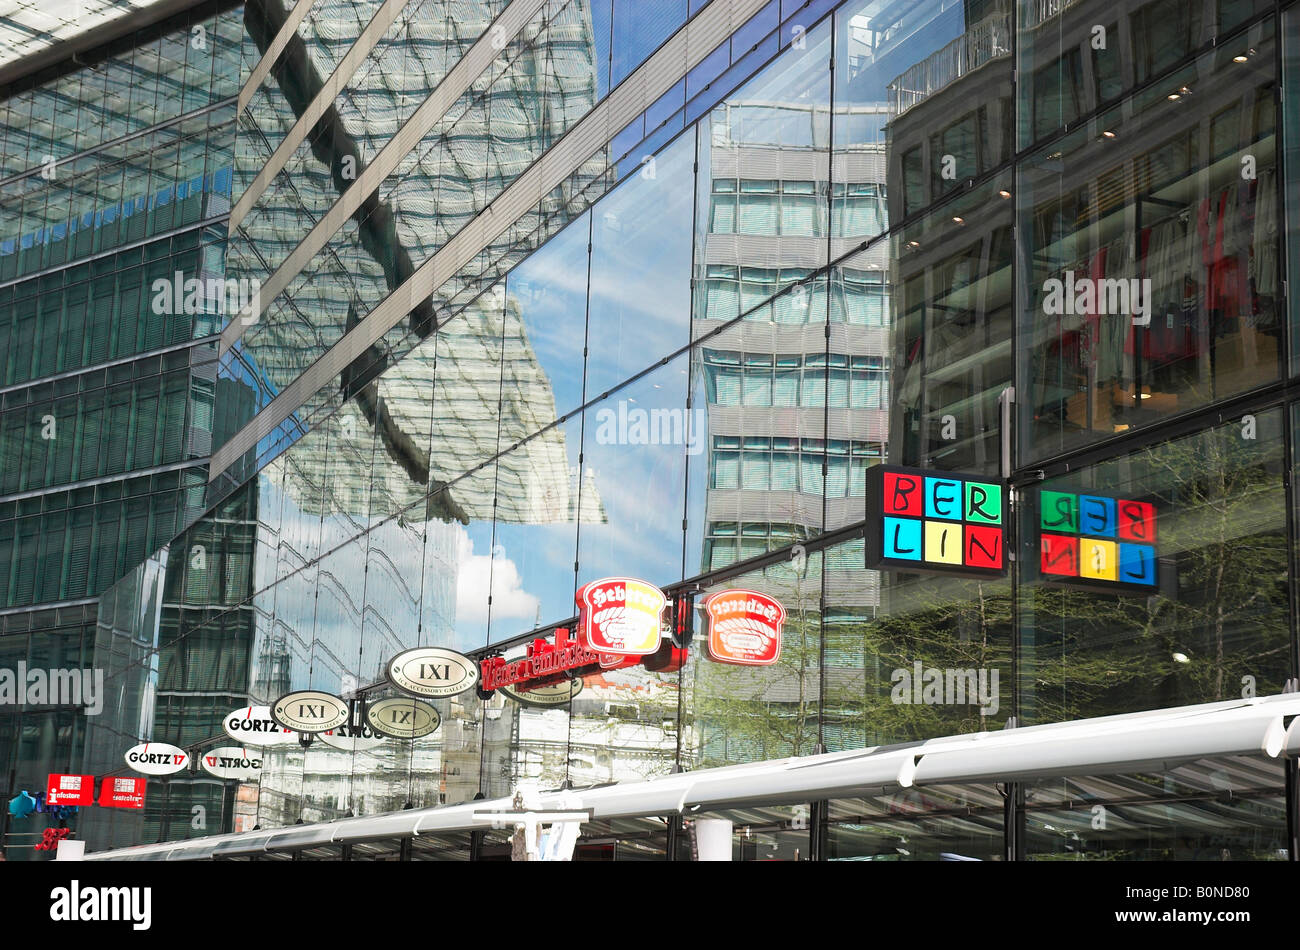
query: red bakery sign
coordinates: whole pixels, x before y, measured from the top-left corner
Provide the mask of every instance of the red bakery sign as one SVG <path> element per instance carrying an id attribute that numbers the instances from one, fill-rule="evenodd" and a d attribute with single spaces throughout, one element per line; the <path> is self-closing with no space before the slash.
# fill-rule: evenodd
<path id="1" fill-rule="evenodd" d="M 569 679 L 608 670 L 639 666 L 651 672 L 670 673 L 679 670 L 687 659 L 687 649 L 674 647 L 670 641 L 660 641 L 660 647 L 655 653 L 647 655 L 621 655 L 597 653 L 572 635 L 568 628 L 558 628 L 553 642 L 539 638 L 528 644 L 523 657 L 510 661 L 501 656 L 487 657 L 479 661 L 482 691 L 488 692 L 504 687 L 512 687 L 521 692 L 552 685 Z"/>
<path id="2" fill-rule="evenodd" d="M 103 779 L 98 804 L 103 807 L 113 807 L 135 809 L 143 809 L 147 784 L 147 778 L 123 777 L 114 777 L 110 776 Z"/>
<path id="3" fill-rule="evenodd" d="M 88 806 L 94 804 L 93 793 L 94 775 L 48 774 L 45 802 L 47 806 Z"/>
<path id="4" fill-rule="evenodd" d="M 527 645 L 525 657 L 508 661 L 502 657 L 489 657 L 479 661 L 483 690 L 488 691 L 522 682 L 549 678 L 567 671 L 598 664 L 598 655 L 580 641 L 572 638 L 568 629 L 562 627 L 556 631 L 554 644 L 540 638 Z"/>
<path id="5" fill-rule="evenodd" d="M 579 610 L 579 626 L 583 643 L 597 653 L 639 656 L 654 654 L 660 650 L 661 631 L 660 616 L 667 602 L 664 592 L 649 583 L 631 578 L 617 577 L 595 581 L 583 586 L 575 597 Z"/>
<path id="6" fill-rule="evenodd" d="M 723 663 L 758 666 L 775 664 L 780 657 L 782 624 L 785 618 L 785 610 L 779 602 L 764 594 L 753 591 L 736 589 L 722 591 L 709 596 L 704 603 L 709 622 L 708 648 L 711 659 Z"/>

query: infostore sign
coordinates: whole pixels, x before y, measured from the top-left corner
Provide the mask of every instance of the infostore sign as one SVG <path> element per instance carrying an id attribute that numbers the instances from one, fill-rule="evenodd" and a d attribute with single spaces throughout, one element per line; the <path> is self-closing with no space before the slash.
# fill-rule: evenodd
<path id="1" fill-rule="evenodd" d="M 765 594 L 748 590 L 725 590 L 711 595 L 703 602 L 709 624 L 708 648 L 710 657 L 718 662 L 740 665 L 762 666 L 775 664 L 780 657 L 782 627 L 786 612 L 780 603 Z"/>
<path id="2" fill-rule="evenodd" d="M 111 776 L 102 780 L 98 806 L 137 809 L 144 809 L 147 779 L 143 778 Z"/>
<path id="3" fill-rule="evenodd" d="M 579 611 L 579 625 L 582 641 L 593 650 L 599 653 L 639 656 L 653 654 L 660 649 L 661 629 L 660 616 L 667 602 L 664 592 L 649 583 L 632 578 L 614 577 L 591 582 L 580 589 L 575 598 Z"/>
<path id="4" fill-rule="evenodd" d="M 984 477 L 877 465 L 868 470 L 868 496 L 867 567 L 948 573 L 976 576 L 1001 576 L 1006 574 L 1005 525 L 1007 507 L 1003 486 Z"/>
<path id="5" fill-rule="evenodd" d="M 94 775 L 48 774 L 45 801 L 46 806 L 88 806 L 94 804 L 93 791 Z"/>
<path id="6" fill-rule="evenodd" d="M 1039 571 L 1045 580 L 1083 585 L 1105 590 L 1126 589 L 1150 594 L 1158 582 L 1156 545 L 1157 539 L 1157 517 L 1154 505 L 1143 501 L 1084 493 L 1073 493 L 1043 490 L 1039 492 Z"/>

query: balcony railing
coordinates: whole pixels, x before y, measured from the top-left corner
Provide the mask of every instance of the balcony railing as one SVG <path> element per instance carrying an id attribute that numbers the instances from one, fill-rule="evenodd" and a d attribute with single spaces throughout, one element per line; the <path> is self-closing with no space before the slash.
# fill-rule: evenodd
<path id="1" fill-rule="evenodd" d="M 994 59 L 1011 54 L 1012 26 L 1010 13 L 1001 13 L 986 18 L 959 37 L 910 68 L 891 82 L 889 86 L 893 115 L 900 115 L 959 79 Z M 1067 0 L 1040 0 L 1045 3 L 1063 3 Z"/>
<path id="2" fill-rule="evenodd" d="M 1026 29 L 1035 28 L 1060 13 L 1065 9 L 1073 5 L 1078 0 L 1031 0 L 1025 10 L 1026 22 L 1022 25 Z"/>

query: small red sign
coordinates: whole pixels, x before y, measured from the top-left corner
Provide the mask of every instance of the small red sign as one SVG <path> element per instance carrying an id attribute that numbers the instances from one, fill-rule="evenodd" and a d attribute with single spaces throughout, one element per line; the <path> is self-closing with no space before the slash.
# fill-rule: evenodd
<path id="1" fill-rule="evenodd" d="M 660 647 L 661 633 L 660 616 L 667 602 L 664 592 L 649 583 L 631 578 L 617 577 L 594 581 L 582 587 L 576 595 L 583 641 L 594 652 L 627 656 L 643 656 L 656 653 Z"/>
<path id="2" fill-rule="evenodd" d="M 48 774 L 45 804 L 49 806 L 88 806 L 94 804 L 93 794 L 94 776 L 88 775 Z"/>
<path id="3" fill-rule="evenodd" d="M 98 804 L 103 807 L 111 807 L 135 809 L 143 809 L 147 784 L 147 778 L 125 777 L 116 777 L 110 776 L 103 780 Z"/>
<path id="4" fill-rule="evenodd" d="M 610 670 L 640 665 L 645 658 L 644 656 L 599 653 L 599 666 L 601 670 Z"/>
<path id="5" fill-rule="evenodd" d="M 781 631 L 786 612 L 780 603 L 767 595 L 753 591 L 736 589 L 715 593 L 705 600 L 704 606 L 709 619 L 708 649 L 711 658 L 718 662 L 740 665 L 772 665 L 778 661 L 781 650 Z"/>

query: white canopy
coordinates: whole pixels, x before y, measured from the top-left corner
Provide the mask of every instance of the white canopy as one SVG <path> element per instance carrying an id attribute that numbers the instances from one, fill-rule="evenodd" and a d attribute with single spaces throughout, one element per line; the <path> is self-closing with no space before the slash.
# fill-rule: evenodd
<path id="1" fill-rule="evenodd" d="M 1300 756 L 1300 696 L 1286 694 L 933 739 L 914 743 L 861 749 L 665 775 L 643 781 L 572 790 L 594 819 L 661 816 L 743 805 L 778 804 L 873 794 L 904 787 L 951 783 L 1027 781 L 1069 775 L 1091 775 L 1168 770 L 1190 760 L 1226 755 Z M 482 829 L 473 814 L 511 808 L 510 798 L 468 803 L 115 850 L 86 856 L 87 860 L 191 860 L 240 855 Z M 543 808 L 566 807 L 559 791 L 540 794 Z"/>

